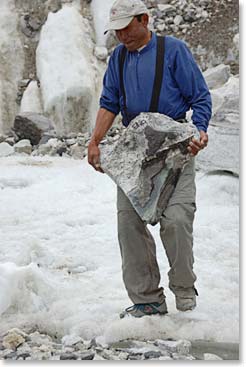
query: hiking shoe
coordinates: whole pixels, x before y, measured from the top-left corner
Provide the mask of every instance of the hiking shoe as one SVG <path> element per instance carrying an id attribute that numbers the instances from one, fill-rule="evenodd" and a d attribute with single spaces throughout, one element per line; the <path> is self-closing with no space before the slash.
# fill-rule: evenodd
<path id="1" fill-rule="evenodd" d="M 192 310 L 196 307 L 196 295 L 185 298 L 186 297 L 175 296 L 176 300 L 176 307 L 179 311 L 183 311 L 183 312 L 187 311 Z"/>
<path id="2" fill-rule="evenodd" d="M 178 286 L 169 285 L 170 290 L 175 294 L 176 304 L 176 306 L 177 310 L 182 311 L 186 311 L 193 310 L 196 306 L 196 296 L 198 296 L 198 294 L 197 290 L 194 286 L 186 288 Z"/>
<path id="3" fill-rule="evenodd" d="M 127 308 L 120 314 L 120 318 L 123 318 L 128 315 L 138 318 L 145 316 L 158 314 L 163 315 L 167 313 L 167 308 L 165 300 L 161 303 L 157 303 L 157 302 L 152 303 L 138 304 L 134 304 L 134 305 Z"/>

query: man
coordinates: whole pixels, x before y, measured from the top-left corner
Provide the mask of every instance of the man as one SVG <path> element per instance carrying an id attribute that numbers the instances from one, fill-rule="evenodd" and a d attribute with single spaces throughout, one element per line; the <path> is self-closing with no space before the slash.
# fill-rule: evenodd
<path id="1" fill-rule="evenodd" d="M 141 0 L 117 0 L 113 5 L 110 11 L 110 21 L 105 32 L 109 30 L 115 30 L 117 37 L 121 43 L 114 51 L 110 58 L 108 67 L 104 77 L 102 94 L 95 128 L 88 149 L 88 161 L 98 172 L 103 172 L 100 166 L 100 152 L 98 145 L 112 124 L 116 115 L 121 111 L 123 118 L 123 123 L 126 127 L 134 117 L 140 113 L 150 111 L 150 105 L 156 70 L 157 36 L 148 29 L 148 10 Z M 120 316 L 131 315 L 137 317 L 155 314 L 166 314 L 167 310 L 163 288 L 159 286 L 160 278 L 159 268 L 157 263 L 155 243 L 146 225 L 142 221 L 121 189 L 118 186 L 117 197 L 118 221 L 118 235 L 122 259 L 123 278 L 129 297 L 134 305 L 125 310 Z M 160 220 L 160 234 L 168 259 L 170 267 L 169 275 L 169 286 L 175 296 L 177 309 L 183 311 L 195 309 L 197 292 L 194 286 L 196 277 L 193 271 L 193 221 L 196 208 L 195 201 L 195 178 L 194 157 L 192 157 L 183 170 L 174 192 Z M 192 120 L 201 135 L 199 140 L 193 139 L 188 148 L 190 154 L 194 156 L 207 145 L 208 141 L 207 129 L 209 120 L 211 116 L 211 97 L 201 72 L 187 47 L 182 41 L 167 35 L 163 40 L 165 47 L 163 74 L 157 107 L 155 111 L 169 116 L 174 119 L 181 122 L 185 122 L 185 114 L 191 107 L 193 111 Z M 119 62 L 124 48 L 126 52 L 123 66 L 123 78 Z"/>

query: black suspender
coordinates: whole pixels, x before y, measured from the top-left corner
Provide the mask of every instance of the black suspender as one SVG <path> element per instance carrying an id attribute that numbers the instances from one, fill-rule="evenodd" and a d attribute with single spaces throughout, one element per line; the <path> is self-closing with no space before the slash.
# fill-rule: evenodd
<path id="1" fill-rule="evenodd" d="M 164 64 L 165 44 L 165 38 L 160 36 L 157 36 L 157 51 L 156 62 L 155 77 L 153 89 L 152 94 L 151 104 L 150 105 L 149 112 L 158 112 L 158 106 L 160 93 L 162 84 L 164 68 Z"/>
<path id="2" fill-rule="evenodd" d="M 127 115 L 126 98 L 125 90 L 124 86 L 123 71 L 126 54 L 127 50 L 125 46 L 124 45 L 120 53 L 119 62 L 119 68 L 120 84 L 120 88 L 122 93 L 123 99 L 123 107 L 125 115 L 128 121 Z M 128 123 L 130 122 L 129 120 Z"/>
<path id="3" fill-rule="evenodd" d="M 157 36 L 157 44 L 156 63 L 155 76 L 153 88 L 152 93 L 151 104 L 150 102 L 149 112 L 158 112 L 158 106 L 160 93 L 162 84 L 164 68 L 165 43 L 165 37 Z M 120 52 L 119 63 L 120 86 L 123 98 L 124 104 L 124 110 L 126 118 L 128 117 L 126 102 L 126 97 L 124 85 L 123 74 L 124 63 L 126 55 L 127 50 L 125 45 Z"/>

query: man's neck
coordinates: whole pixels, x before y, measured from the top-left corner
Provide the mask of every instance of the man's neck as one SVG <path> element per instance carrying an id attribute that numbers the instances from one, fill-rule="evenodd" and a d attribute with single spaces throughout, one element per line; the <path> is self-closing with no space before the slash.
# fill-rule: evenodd
<path id="1" fill-rule="evenodd" d="M 147 44 L 148 44 L 152 37 L 152 33 L 153 32 L 149 31 L 147 36 L 145 40 L 139 48 L 137 49 L 139 53 L 143 48 L 145 48 Z"/>

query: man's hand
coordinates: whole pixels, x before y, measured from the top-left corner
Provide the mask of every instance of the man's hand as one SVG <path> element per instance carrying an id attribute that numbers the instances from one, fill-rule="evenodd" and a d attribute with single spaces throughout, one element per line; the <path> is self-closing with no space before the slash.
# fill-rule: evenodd
<path id="1" fill-rule="evenodd" d="M 105 172 L 101 169 L 100 162 L 100 150 L 98 146 L 95 142 L 91 141 L 89 144 L 88 149 L 88 163 L 93 166 L 94 169 L 99 172 L 103 173 Z"/>
<path id="2" fill-rule="evenodd" d="M 200 135 L 200 140 L 193 138 L 188 147 L 188 151 L 194 156 L 198 154 L 198 152 L 206 147 L 208 143 L 208 134 L 205 132 L 201 130 L 199 131 Z"/>

